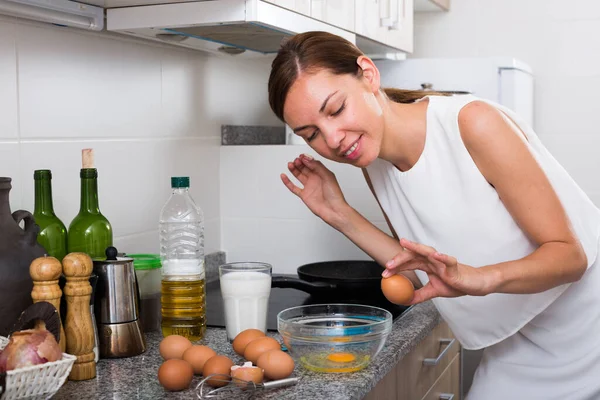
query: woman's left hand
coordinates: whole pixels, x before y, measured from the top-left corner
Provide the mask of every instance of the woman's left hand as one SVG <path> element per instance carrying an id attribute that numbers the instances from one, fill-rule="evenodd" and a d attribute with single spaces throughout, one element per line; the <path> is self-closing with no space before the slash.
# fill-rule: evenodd
<path id="1" fill-rule="evenodd" d="M 417 304 L 436 297 L 457 297 L 465 295 L 481 296 L 491 293 L 488 289 L 489 279 L 483 271 L 473 267 L 458 263 L 454 257 L 437 252 L 434 248 L 402 238 L 399 243 L 406 249 L 386 263 L 386 270 L 382 276 L 387 277 L 402 271 L 417 270 L 425 271 L 429 278 L 429 282 L 421 288 L 416 290 L 411 304 Z"/>

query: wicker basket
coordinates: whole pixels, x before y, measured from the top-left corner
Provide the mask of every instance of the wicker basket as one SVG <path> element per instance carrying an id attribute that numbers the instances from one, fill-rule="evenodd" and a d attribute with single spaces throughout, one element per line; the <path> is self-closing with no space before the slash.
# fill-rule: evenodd
<path id="1" fill-rule="evenodd" d="M 50 399 L 60 388 L 66 380 L 77 357 L 63 352 L 62 359 L 57 361 L 44 363 L 39 365 L 25 367 L 7 372 L 6 383 L 6 392 L 0 395 L 0 400 L 33 399 Z M 0 351 L 10 342 L 7 338 L 0 336 Z"/>

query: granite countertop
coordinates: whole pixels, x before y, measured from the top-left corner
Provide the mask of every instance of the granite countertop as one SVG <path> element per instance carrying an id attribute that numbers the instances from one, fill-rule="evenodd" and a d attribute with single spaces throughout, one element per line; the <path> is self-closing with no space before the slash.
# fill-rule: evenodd
<path id="1" fill-rule="evenodd" d="M 363 398 L 392 368 L 440 323 L 440 316 L 431 302 L 426 302 L 412 307 L 394 322 L 392 331 L 383 349 L 369 366 L 361 371 L 343 374 L 326 374 L 310 372 L 297 365 L 292 376 L 301 378 L 298 384 L 284 388 L 266 390 L 255 393 L 254 399 L 303 400 L 307 399 L 354 400 Z M 194 389 L 202 377 L 195 376 L 189 389 L 181 392 L 167 392 L 160 385 L 157 379 L 157 372 L 162 360 L 158 350 L 158 345 L 163 336 L 159 332 L 147 333 L 148 350 L 140 356 L 122 359 L 100 360 L 97 366 L 97 378 L 86 381 L 78 382 L 68 381 L 57 393 L 53 399 L 145 399 L 197 399 Z M 224 329 L 208 328 L 204 339 L 198 343 L 208 345 L 220 354 L 228 356 L 236 363 L 243 362 L 242 358 L 236 355 L 228 341 Z M 281 342 L 280 334 L 269 332 L 269 336 L 273 336 Z M 239 391 L 237 396 L 228 398 L 245 398 Z"/>

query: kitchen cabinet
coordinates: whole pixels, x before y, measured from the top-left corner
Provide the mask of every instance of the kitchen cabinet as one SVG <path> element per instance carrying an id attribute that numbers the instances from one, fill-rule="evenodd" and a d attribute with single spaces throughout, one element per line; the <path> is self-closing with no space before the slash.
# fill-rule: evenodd
<path id="1" fill-rule="evenodd" d="M 395 366 L 373 389 L 365 398 L 365 400 L 434 400 L 451 399 L 458 400 L 460 395 L 460 346 L 446 323 L 442 321 L 438 326 Z"/>
<path id="2" fill-rule="evenodd" d="M 421 12 L 450 11 L 450 0 L 414 0 L 414 12 Z"/>
<path id="3" fill-rule="evenodd" d="M 275 4 L 279 6 L 296 12 L 302 14 L 306 15 L 311 16 L 311 0 L 264 0 L 265 2 Z"/>
<path id="4" fill-rule="evenodd" d="M 311 17 L 352 32 L 355 31 L 355 0 L 311 0 Z"/>
<path id="5" fill-rule="evenodd" d="M 361 37 L 357 37 L 357 43 L 361 49 L 367 53 L 382 53 L 386 52 L 386 48 L 391 48 L 403 51 L 409 53 L 413 51 L 413 0 L 355 0 L 355 33 Z M 364 39 L 362 42 L 358 39 Z"/>

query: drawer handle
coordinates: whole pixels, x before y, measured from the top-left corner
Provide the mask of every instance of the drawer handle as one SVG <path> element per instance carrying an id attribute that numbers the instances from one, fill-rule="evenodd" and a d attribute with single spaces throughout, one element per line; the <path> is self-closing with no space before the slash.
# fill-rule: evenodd
<path id="1" fill-rule="evenodd" d="M 457 339 L 440 339 L 440 344 L 447 344 L 443 351 L 441 351 L 439 355 L 435 358 L 425 358 L 423 361 L 423 365 L 430 366 L 434 366 L 438 364 L 444 356 L 454 343 Z"/>
<path id="2" fill-rule="evenodd" d="M 444 394 L 440 394 L 439 399 L 440 400 L 453 400 L 454 398 L 454 394 L 446 393 L 442 393 Z"/>

